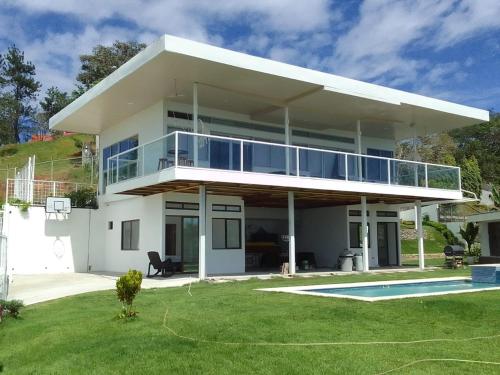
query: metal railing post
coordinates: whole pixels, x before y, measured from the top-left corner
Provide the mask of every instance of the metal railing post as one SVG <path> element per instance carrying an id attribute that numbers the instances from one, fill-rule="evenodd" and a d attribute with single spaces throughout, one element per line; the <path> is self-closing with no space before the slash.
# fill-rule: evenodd
<path id="1" fill-rule="evenodd" d="M 176 168 L 178 165 L 178 133 L 176 130 L 175 134 L 175 138 L 174 153 L 174 164 Z"/>
<path id="2" fill-rule="evenodd" d="M 387 174 L 388 178 L 388 184 L 391 184 L 391 174 L 390 169 L 391 171 L 391 166 L 390 159 L 387 159 L 387 166 L 388 170 Z"/>
<path id="3" fill-rule="evenodd" d="M 56 196 L 56 183 L 57 182 L 53 181 L 52 192 L 52 196 Z"/>
<path id="4" fill-rule="evenodd" d="M 425 167 L 425 187 L 428 188 L 428 165 L 426 162 Z"/>
<path id="5" fill-rule="evenodd" d="M 348 155 L 346 154 L 344 154 L 345 162 L 344 161 L 345 169 L 345 180 L 348 181 Z"/>
<path id="6" fill-rule="evenodd" d="M 240 171 L 243 172 L 244 168 L 243 160 L 244 154 L 244 144 L 242 139 L 240 142 Z"/>
<path id="7" fill-rule="evenodd" d="M 299 147 L 296 147 L 296 169 L 297 177 L 300 177 L 300 151 Z"/>

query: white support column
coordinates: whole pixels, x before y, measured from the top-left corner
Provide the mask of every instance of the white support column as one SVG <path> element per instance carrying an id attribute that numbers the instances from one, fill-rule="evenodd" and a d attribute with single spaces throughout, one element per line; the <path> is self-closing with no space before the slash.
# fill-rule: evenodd
<path id="1" fill-rule="evenodd" d="M 418 250 L 419 266 L 420 269 L 423 270 L 425 269 L 424 248 L 423 227 L 422 224 L 422 210 L 421 201 L 417 200 L 415 203 L 416 210 L 416 214 L 415 223 L 417 227 Z M 417 225 L 418 222 L 418 227 Z"/>
<path id="2" fill-rule="evenodd" d="M 197 134 L 199 133 L 198 108 L 198 83 L 194 81 L 193 86 L 193 112 L 192 116 L 193 120 L 193 131 L 196 135 Z M 199 140 L 197 136 L 193 137 L 193 152 L 194 166 L 197 167 L 198 163 L 198 148 Z"/>
<path id="3" fill-rule="evenodd" d="M 362 142 L 361 138 L 362 134 L 361 129 L 361 121 L 357 119 L 356 128 L 356 138 L 357 154 L 361 155 L 362 153 Z M 359 177 L 358 175 L 360 182 L 362 179 L 362 161 L 361 157 L 358 157 L 358 171 Z"/>
<path id="4" fill-rule="evenodd" d="M 368 273 L 369 269 L 369 263 L 368 240 L 368 234 L 367 211 L 367 205 L 366 196 L 361 196 L 361 203 L 362 233 L 361 232 L 362 240 L 362 244 L 363 266 L 363 271 Z"/>
<path id="5" fill-rule="evenodd" d="M 295 262 L 295 226 L 294 203 L 294 192 L 288 191 L 288 214 L 289 236 L 289 274 L 294 276 L 296 267 Z"/>
<path id="6" fill-rule="evenodd" d="M 285 144 L 290 146 L 291 142 L 291 133 L 289 123 L 289 112 L 288 107 L 284 107 L 284 116 L 285 136 Z M 287 149 L 286 152 L 285 156 L 286 160 L 286 175 L 290 175 L 290 160 L 289 149 Z"/>
<path id="7" fill-rule="evenodd" d="M 206 269 L 206 188 L 204 185 L 200 185 L 199 188 L 199 272 L 198 272 L 200 280 L 204 280 L 207 276 Z"/>

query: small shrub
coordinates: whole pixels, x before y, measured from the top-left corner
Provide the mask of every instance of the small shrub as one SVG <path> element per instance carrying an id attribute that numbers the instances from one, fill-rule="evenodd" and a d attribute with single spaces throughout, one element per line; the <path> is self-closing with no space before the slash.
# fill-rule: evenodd
<path id="1" fill-rule="evenodd" d="M 141 289 L 142 279 L 142 272 L 135 270 L 129 270 L 127 274 L 123 275 L 117 280 L 116 285 L 116 290 L 118 299 L 122 302 L 122 310 L 118 317 L 122 319 L 125 318 L 132 318 L 137 316 L 137 312 L 133 310 L 133 302 L 136 296 Z"/>
<path id="2" fill-rule="evenodd" d="M 460 244 L 460 242 L 458 238 L 450 231 L 446 225 L 438 222 L 430 221 L 422 223 L 426 225 L 433 227 L 441 233 L 445 239 L 448 245 L 456 245 Z"/>
<path id="3" fill-rule="evenodd" d="M 14 206 L 18 206 L 20 211 L 23 212 L 27 212 L 29 208 L 32 205 L 28 202 L 17 198 L 13 198 L 9 199 L 9 204 Z"/>
<path id="4" fill-rule="evenodd" d="M 77 191 L 75 191 L 65 194 L 65 197 L 70 198 L 72 206 L 78 208 L 92 208 L 97 209 L 97 199 L 95 190 L 91 188 L 82 188 Z"/>
<path id="5" fill-rule="evenodd" d="M 479 243 L 473 243 L 470 247 L 466 252 L 466 256 L 476 257 L 476 258 L 481 256 L 481 248 Z"/>
<path id="6" fill-rule="evenodd" d="M 7 314 L 12 317 L 16 319 L 19 315 L 20 311 L 24 306 L 24 303 L 20 300 L 10 300 L 6 301 L 4 300 L 0 300 L 0 317 L 3 315 Z"/>
<path id="7" fill-rule="evenodd" d="M 429 214 L 425 214 L 423 217 L 423 223 L 424 225 L 428 223 L 429 221 L 430 223 L 430 218 Z"/>

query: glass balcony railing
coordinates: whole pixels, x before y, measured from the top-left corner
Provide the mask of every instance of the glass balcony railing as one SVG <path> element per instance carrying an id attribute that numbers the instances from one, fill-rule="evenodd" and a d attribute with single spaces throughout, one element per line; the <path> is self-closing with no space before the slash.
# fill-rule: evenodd
<path id="1" fill-rule="evenodd" d="M 451 190 L 460 190 L 460 168 L 440 165 L 334 151 L 224 137 L 183 132 L 175 132 L 158 139 L 113 156 L 108 159 L 107 185 L 133 178 L 152 174 L 171 167 L 190 167 L 267 174 L 317 178 L 335 180 Z"/>

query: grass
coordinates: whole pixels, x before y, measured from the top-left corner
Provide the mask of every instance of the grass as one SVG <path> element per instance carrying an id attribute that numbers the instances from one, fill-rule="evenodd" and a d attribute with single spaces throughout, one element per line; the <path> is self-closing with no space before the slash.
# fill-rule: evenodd
<path id="1" fill-rule="evenodd" d="M 3 200 L 5 193 L 5 178 L 14 178 L 14 168 L 19 168 L 25 165 L 29 157 L 36 155 L 35 179 L 42 180 L 51 180 L 86 183 L 90 183 L 92 171 L 90 167 L 82 169 L 81 160 L 66 160 L 64 159 L 81 158 L 81 149 L 77 147 L 77 143 L 86 143 L 93 142 L 94 137 L 82 134 L 74 134 L 70 136 L 59 137 L 52 141 L 18 144 L 11 144 L 0 147 L 0 199 Z M 96 170 L 94 170 L 94 177 L 93 182 L 96 182 Z M 56 160 L 51 168 L 50 160 Z"/>
<path id="2" fill-rule="evenodd" d="M 254 288 L 294 285 L 465 275 L 467 270 L 442 270 L 432 272 L 417 272 L 380 275 L 358 275 L 316 278 L 256 280 L 218 284 L 202 283 L 192 285 L 190 297 L 186 287 L 166 289 L 144 290 L 138 295 L 136 307 L 140 314 L 137 320 L 125 322 L 112 319 L 120 308 L 113 291 L 86 294 L 27 307 L 22 314 L 22 319 L 5 321 L 0 327 L 0 359 L 6 373 L 25 374 L 131 374 L 150 373 L 185 374 L 239 374 L 243 373 L 274 374 L 373 374 L 383 372 L 418 359 L 433 358 L 453 358 L 500 362 L 500 339 L 395 345 L 285 346 L 256 346 L 251 343 L 381 341 L 399 341 L 441 338 L 456 339 L 500 334 L 500 292 L 494 291 L 448 296 L 419 298 L 371 303 L 329 298 L 260 292 Z M 477 364 L 428 362 L 418 364 L 396 374 L 459 374 L 473 372 L 477 374 L 497 374 L 500 367 Z M 192 341 L 174 336 L 162 325 L 167 311 L 167 325 L 182 335 L 215 342 Z M 216 342 L 241 342 L 236 345 L 225 345 Z"/>
<path id="3" fill-rule="evenodd" d="M 442 253 L 444 248 L 447 244 L 447 241 L 439 231 L 432 227 L 423 225 L 423 227 L 425 234 L 424 245 L 425 253 L 431 254 Z M 401 240 L 401 246 L 402 254 L 418 254 L 418 247 L 416 238 L 409 240 Z M 402 223 L 401 228 L 406 228 Z"/>

